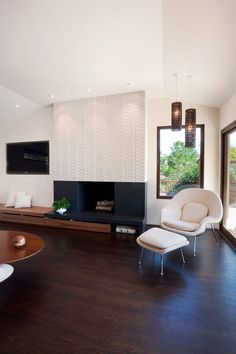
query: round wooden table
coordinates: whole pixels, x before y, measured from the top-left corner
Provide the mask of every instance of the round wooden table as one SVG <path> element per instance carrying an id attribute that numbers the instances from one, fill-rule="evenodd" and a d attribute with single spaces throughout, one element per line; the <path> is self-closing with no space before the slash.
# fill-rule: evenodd
<path id="1" fill-rule="evenodd" d="M 40 252 L 44 247 L 44 242 L 39 236 L 29 233 L 22 232 L 18 231 L 0 231 L 0 282 L 6 279 L 13 273 L 14 269 L 11 265 L 3 263 L 11 263 L 19 261 L 30 257 Z M 20 248 L 16 248 L 13 243 L 13 238 L 19 235 L 24 236 L 26 241 L 25 245 Z"/>

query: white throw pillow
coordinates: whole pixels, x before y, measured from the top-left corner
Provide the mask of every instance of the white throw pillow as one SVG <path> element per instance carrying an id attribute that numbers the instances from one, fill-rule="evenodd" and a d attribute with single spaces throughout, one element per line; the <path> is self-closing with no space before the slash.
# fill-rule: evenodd
<path id="1" fill-rule="evenodd" d="M 13 190 L 9 192 L 6 204 L 5 203 L 5 207 L 15 207 L 16 198 L 17 196 L 26 195 L 26 192 L 24 191 L 13 191 Z"/>
<path id="2" fill-rule="evenodd" d="M 31 207 L 31 199 L 32 199 L 31 195 L 17 195 L 16 198 L 15 208 L 27 208 Z"/>
<path id="3" fill-rule="evenodd" d="M 203 218 L 205 218 L 208 214 L 208 207 L 203 204 L 193 202 L 189 202 L 185 204 L 182 210 L 181 219 L 182 220 L 192 223 L 197 223 L 199 224 Z"/>

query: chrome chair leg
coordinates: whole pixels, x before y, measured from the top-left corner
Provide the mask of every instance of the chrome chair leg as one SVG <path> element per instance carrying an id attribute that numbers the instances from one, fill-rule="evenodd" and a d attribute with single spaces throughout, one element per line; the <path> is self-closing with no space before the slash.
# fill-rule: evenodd
<path id="1" fill-rule="evenodd" d="M 185 265 L 185 260 L 182 248 L 180 248 L 182 259 L 182 260 Z"/>
<path id="2" fill-rule="evenodd" d="M 138 263 L 140 266 L 142 264 L 142 260 L 144 249 L 143 247 L 141 250 L 141 252 L 140 257 Z"/>
<path id="3" fill-rule="evenodd" d="M 161 273 L 162 277 L 164 273 L 163 272 L 163 256 L 164 255 L 160 254 L 160 259 Z"/>
<path id="4" fill-rule="evenodd" d="M 196 256 L 196 247 L 197 237 L 195 234 L 194 239 L 194 256 Z"/>

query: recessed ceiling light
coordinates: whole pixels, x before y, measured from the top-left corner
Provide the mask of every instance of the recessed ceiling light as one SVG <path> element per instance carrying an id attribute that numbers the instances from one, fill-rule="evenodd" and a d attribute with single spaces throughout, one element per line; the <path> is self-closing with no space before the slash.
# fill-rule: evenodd
<path id="1" fill-rule="evenodd" d="M 85 90 L 89 93 L 90 91 L 91 93 L 91 89 L 89 88 Z"/>
<path id="2" fill-rule="evenodd" d="M 18 109 L 20 106 L 21 105 L 17 104 L 14 106 Z"/>
<path id="3" fill-rule="evenodd" d="M 47 96 L 51 99 L 55 98 L 54 97 L 54 94 L 50 94 Z"/>
<path id="4" fill-rule="evenodd" d="M 126 85 L 126 86 L 131 87 L 132 85 L 132 83 L 131 82 L 127 82 Z"/>

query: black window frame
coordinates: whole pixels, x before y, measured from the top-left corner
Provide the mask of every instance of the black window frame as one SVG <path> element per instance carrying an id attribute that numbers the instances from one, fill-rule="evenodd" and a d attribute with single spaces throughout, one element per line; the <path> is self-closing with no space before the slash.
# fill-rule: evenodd
<path id="1" fill-rule="evenodd" d="M 160 131 L 164 129 L 167 129 L 171 130 L 171 126 L 158 126 L 157 129 L 157 165 L 156 172 L 157 170 L 156 183 L 156 199 L 171 199 L 174 197 L 172 196 L 166 196 L 160 195 Z M 204 188 L 204 165 L 205 145 L 205 125 L 203 124 L 197 124 L 196 127 L 201 129 L 200 130 L 200 134 L 201 138 L 200 147 L 200 188 Z M 185 125 L 182 125 L 182 129 L 185 129 Z M 171 131 L 173 134 L 175 133 Z"/>

